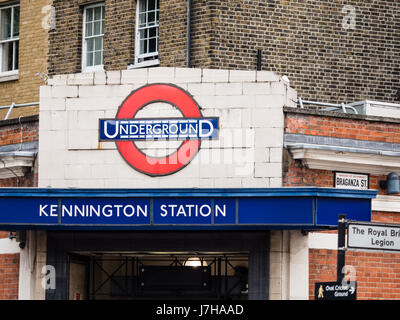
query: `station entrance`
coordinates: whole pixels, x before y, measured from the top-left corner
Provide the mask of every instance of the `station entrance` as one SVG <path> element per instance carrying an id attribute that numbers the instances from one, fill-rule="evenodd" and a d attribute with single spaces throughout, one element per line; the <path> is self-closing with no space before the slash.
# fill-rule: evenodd
<path id="1" fill-rule="evenodd" d="M 269 231 L 242 232 L 234 231 L 179 231 L 175 232 L 157 231 L 122 231 L 118 232 L 82 231 L 47 231 L 47 264 L 55 266 L 57 273 L 55 289 L 46 289 L 46 299 L 95 300 L 121 300 L 178 299 L 241 300 L 268 300 L 269 280 Z"/>
<path id="2" fill-rule="evenodd" d="M 69 268 L 69 299 L 88 299 L 92 300 L 115 299 L 132 299 L 136 300 L 145 299 L 207 299 L 246 300 L 248 296 L 248 252 L 146 252 L 112 253 L 103 253 L 86 253 L 78 255 L 71 254 Z"/>

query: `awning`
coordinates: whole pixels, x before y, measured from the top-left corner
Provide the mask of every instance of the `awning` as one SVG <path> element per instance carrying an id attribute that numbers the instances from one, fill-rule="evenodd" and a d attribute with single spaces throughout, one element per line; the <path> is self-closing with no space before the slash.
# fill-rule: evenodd
<path id="1" fill-rule="evenodd" d="M 348 219 L 358 221 L 371 221 L 371 201 L 378 193 L 374 190 L 350 190 L 326 188 L 305 188 L 237 189 L 61 189 L 23 188 L 0 188 L 0 229 L 5 230 L 33 229 L 56 230 L 210 230 L 297 229 L 314 230 L 337 226 L 338 214 L 346 214 Z"/>

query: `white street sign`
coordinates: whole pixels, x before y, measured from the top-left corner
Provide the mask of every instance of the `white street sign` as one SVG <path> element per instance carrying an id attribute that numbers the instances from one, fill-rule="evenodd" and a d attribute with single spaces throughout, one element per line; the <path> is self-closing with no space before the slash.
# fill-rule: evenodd
<path id="1" fill-rule="evenodd" d="M 385 250 L 394 251 L 400 251 L 400 226 L 390 225 L 366 224 L 348 223 L 348 235 L 347 240 L 348 248 L 359 249 Z"/>
<path id="2" fill-rule="evenodd" d="M 349 189 L 358 190 L 368 190 L 369 188 L 369 175 L 367 174 L 348 173 L 342 172 L 335 172 L 335 188 Z"/>

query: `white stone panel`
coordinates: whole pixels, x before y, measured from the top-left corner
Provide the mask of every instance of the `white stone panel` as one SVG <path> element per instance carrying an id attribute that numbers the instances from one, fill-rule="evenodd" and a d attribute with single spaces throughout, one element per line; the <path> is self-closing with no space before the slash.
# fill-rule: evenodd
<path id="1" fill-rule="evenodd" d="M 256 78 L 257 82 L 273 82 L 280 81 L 280 76 L 273 72 L 269 71 L 257 71 L 256 74 Z"/>
<path id="2" fill-rule="evenodd" d="M 229 70 L 209 69 L 203 69 L 202 72 L 202 82 L 210 82 L 215 83 L 224 82 L 228 82 L 229 80 Z"/>
<path id="3" fill-rule="evenodd" d="M 93 85 L 94 83 L 94 76 L 93 72 L 84 72 L 86 73 L 70 74 L 68 75 L 67 80 L 67 84 L 70 85 Z"/>
<path id="4" fill-rule="evenodd" d="M 200 83 L 202 79 L 202 71 L 201 69 L 191 68 L 176 68 L 175 71 L 175 82 L 178 83 Z"/>
<path id="5" fill-rule="evenodd" d="M 274 187 L 282 184 L 282 159 L 284 114 L 283 106 L 295 101 L 296 92 L 283 83 L 277 74 L 266 71 L 221 70 L 155 67 L 138 69 L 59 76 L 53 78 L 49 85 L 41 88 L 39 156 L 39 186 L 126 188 L 207 188 L 232 187 L 259 188 Z M 133 169 L 122 157 L 116 149 L 116 142 L 99 142 L 99 118 L 115 118 L 120 105 L 132 91 L 148 83 L 163 83 L 165 82 L 174 84 L 188 91 L 197 102 L 203 115 L 207 117 L 214 116 L 219 117 L 220 134 L 218 140 L 202 141 L 201 149 L 192 161 L 183 170 L 168 176 L 155 178 L 143 174 Z M 182 116 L 171 104 L 156 103 L 143 109 L 138 116 L 154 118 Z M 147 152 L 159 152 L 161 143 L 136 143 Z M 173 152 L 180 143 L 171 143 L 164 152 Z"/>
<path id="6" fill-rule="evenodd" d="M 229 73 L 229 81 L 232 82 L 255 82 L 256 80 L 256 71 L 236 70 L 230 70 Z"/>
<path id="7" fill-rule="evenodd" d="M 190 94 L 194 96 L 205 95 L 215 95 L 216 89 L 216 84 L 214 83 L 189 83 L 188 86 L 188 90 Z"/>
<path id="8" fill-rule="evenodd" d="M 121 71 L 117 70 L 118 71 L 107 71 L 106 74 L 106 83 L 109 85 L 116 85 L 121 84 Z"/>
<path id="9" fill-rule="evenodd" d="M 139 69 L 122 70 L 121 73 L 121 83 L 124 84 L 146 84 L 148 80 L 148 69 L 146 68 L 141 68 Z"/>
<path id="10" fill-rule="evenodd" d="M 173 83 L 175 80 L 175 68 L 162 67 L 158 67 L 156 68 L 148 68 L 148 83 Z"/>

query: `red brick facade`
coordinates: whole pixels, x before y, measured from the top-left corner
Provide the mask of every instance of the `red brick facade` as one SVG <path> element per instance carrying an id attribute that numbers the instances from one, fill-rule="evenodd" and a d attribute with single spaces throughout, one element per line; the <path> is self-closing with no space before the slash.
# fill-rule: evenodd
<path id="1" fill-rule="evenodd" d="M 400 143 L 400 127 L 399 123 L 393 123 L 380 121 L 362 120 L 351 118 L 341 118 L 340 115 L 336 116 L 328 116 L 312 115 L 293 113 L 286 113 L 285 123 L 286 133 L 292 133 L 319 136 L 353 139 L 361 140 L 387 142 L 394 143 Z"/>
<path id="2" fill-rule="evenodd" d="M 6 121 L 0 122 L 0 146 L 22 143 L 36 141 L 38 140 L 38 125 L 37 116 L 34 116 L 27 119 L 21 119 L 21 123 L 19 123 L 18 119 L 14 119 Z"/>
<path id="3" fill-rule="evenodd" d="M 286 113 L 285 122 L 285 132 L 288 133 L 341 138 L 363 140 L 400 143 L 400 125 L 396 123 L 355 119 L 349 119 L 339 114 L 335 116 L 325 116 L 309 114 Z M 347 251 L 346 256 L 346 264 L 354 267 L 356 271 L 357 291 L 357 299 L 362 300 L 380 299 L 387 300 L 400 300 L 400 254 L 381 252 L 357 252 Z M 288 159 L 288 163 L 283 180 L 284 186 L 306 186 L 333 187 L 334 181 L 334 172 L 326 170 L 312 170 L 303 166 L 300 160 Z M 336 281 L 337 250 L 309 249 L 309 298 L 314 299 L 315 282 Z M 372 221 L 386 223 L 400 223 L 400 213 L 386 212 L 373 212 Z M 385 176 L 378 176 L 370 175 L 370 189 L 379 189 L 379 181 L 384 180 Z M 380 189 L 381 194 L 386 193 Z"/>
<path id="4" fill-rule="evenodd" d="M 19 261 L 20 259 L 19 254 L 4 254 L 0 256 L 0 300 L 13 300 L 18 299 L 18 294 L 19 272 Z"/>
<path id="5" fill-rule="evenodd" d="M 357 282 L 357 299 L 360 300 L 396 300 L 400 300 L 400 254 L 372 252 L 346 252 L 346 264 L 354 267 L 356 271 L 355 278 Z M 317 249 L 309 249 L 309 298 L 313 300 L 314 298 L 315 282 L 336 281 L 336 273 L 337 251 L 333 250 Z"/>
<path id="6" fill-rule="evenodd" d="M 290 134 L 298 134 L 348 139 L 394 143 L 400 143 L 400 124 L 389 119 L 387 121 L 369 120 L 354 116 L 344 115 L 339 113 L 323 116 L 315 114 L 310 110 L 311 114 L 292 112 L 285 113 L 285 133 Z M 286 169 L 284 173 L 283 182 L 284 186 L 306 186 L 333 187 L 334 183 L 334 171 L 309 169 L 303 166 L 300 160 L 294 160 L 289 157 Z M 385 180 L 386 176 L 370 175 L 370 189 L 379 189 L 381 194 L 385 194 L 386 190 L 380 190 L 379 180 Z"/>

